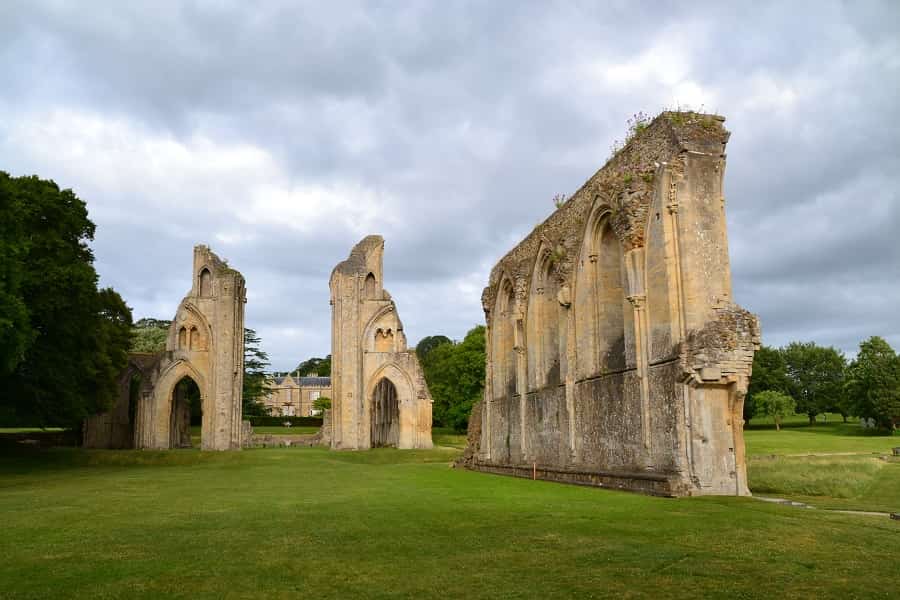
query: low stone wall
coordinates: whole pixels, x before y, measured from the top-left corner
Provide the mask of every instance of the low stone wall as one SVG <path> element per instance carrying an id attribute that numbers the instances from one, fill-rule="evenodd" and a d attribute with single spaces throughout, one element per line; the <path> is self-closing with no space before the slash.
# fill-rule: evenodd
<path id="1" fill-rule="evenodd" d="M 318 434 L 293 435 L 252 434 L 243 447 L 250 448 L 266 448 L 289 447 L 310 447 L 320 445 L 318 439 Z"/>
<path id="2" fill-rule="evenodd" d="M 462 465 L 467 469 L 488 473 L 595 487 L 631 491 L 657 496 L 672 497 L 690 495 L 690 490 L 683 485 L 678 477 L 654 473 L 632 473 L 576 470 L 577 469 L 563 469 L 533 465 L 511 465 L 489 464 L 472 461 Z"/>

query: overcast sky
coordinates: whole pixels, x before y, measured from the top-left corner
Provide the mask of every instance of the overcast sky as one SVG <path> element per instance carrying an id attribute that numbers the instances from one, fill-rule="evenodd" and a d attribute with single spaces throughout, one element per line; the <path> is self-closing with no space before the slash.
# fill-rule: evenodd
<path id="1" fill-rule="evenodd" d="M 435 333 L 459 339 L 483 318 L 479 296 L 495 261 L 552 211 L 554 193 L 572 193 L 607 160 L 613 140 L 623 139 L 630 115 L 681 106 L 721 113 L 732 133 L 725 181 L 735 299 L 761 317 L 765 344 L 812 340 L 853 352 L 861 339 L 877 334 L 900 346 L 900 2 L 791 3 L 611 2 L 359 2 L 260 3 L 215 1 L 190 3 L 0 1 L 0 170 L 50 178 L 84 198 L 97 228 L 94 250 L 102 284 L 118 289 L 138 317 L 170 318 L 190 285 L 192 245 L 204 242 L 246 276 L 248 291 L 246 324 L 259 332 L 276 370 L 292 369 L 301 359 L 330 352 L 328 276 L 357 240 L 372 232 L 385 236 L 385 285 L 396 299 L 410 343 Z"/>

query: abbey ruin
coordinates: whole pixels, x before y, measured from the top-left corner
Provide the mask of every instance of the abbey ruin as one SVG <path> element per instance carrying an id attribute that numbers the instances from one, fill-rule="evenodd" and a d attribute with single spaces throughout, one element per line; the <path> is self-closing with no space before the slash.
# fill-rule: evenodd
<path id="1" fill-rule="evenodd" d="M 202 416 L 201 449 L 206 450 L 240 449 L 242 440 L 241 405 L 244 365 L 244 307 L 246 296 L 244 277 L 204 246 L 199 245 L 193 249 L 192 288 L 181 302 L 169 329 L 165 351 L 157 354 L 131 354 L 127 368 L 119 378 L 120 392 L 119 400 L 109 412 L 85 419 L 83 445 L 89 448 L 136 448 L 163 449 L 190 446 L 190 408 L 178 383 L 188 377 L 199 387 Z M 131 395 L 131 384 L 136 375 L 140 381 L 136 400 Z"/>
<path id="2" fill-rule="evenodd" d="M 658 495 L 748 494 L 744 449 L 742 410 L 754 353 L 761 339 L 757 318 L 733 303 L 722 186 L 728 136 L 720 116 L 665 112 L 646 126 L 635 129 L 632 139 L 557 210 L 497 263 L 482 298 L 487 325 L 487 375 L 483 401 L 473 409 L 463 465 L 479 471 L 641 491 Z"/>
<path id="3" fill-rule="evenodd" d="M 383 259 L 384 241 L 381 236 L 369 235 L 355 246 L 347 259 L 337 265 L 331 274 L 330 287 L 332 311 L 332 407 L 323 432 L 323 440 L 334 449 L 365 449 L 381 446 L 394 446 L 400 448 L 431 448 L 432 400 L 415 352 L 407 348 L 406 337 L 393 300 L 383 285 Z"/>

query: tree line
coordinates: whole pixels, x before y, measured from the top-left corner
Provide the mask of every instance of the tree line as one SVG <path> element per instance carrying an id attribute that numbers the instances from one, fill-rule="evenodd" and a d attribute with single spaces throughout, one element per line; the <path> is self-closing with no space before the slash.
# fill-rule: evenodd
<path id="1" fill-rule="evenodd" d="M 7 426 L 77 426 L 86 417 L 108 408 L 117 397 L 117 377 L 126 364 L 131 338 L 132 314 L 122 297 L 111 288 L 99 288 L 90 242 L 94 238 L 95 224 L 89 219 L 86 204 L 70 190 L 62 190 L 53 182 L 33 176 L 15 178 L 0 170 L 0 391 L 0 423 Z"/>
<path id="2" fill-rule="evenodd" d="M 482 398 L 485 376 L 485 326 L 479 325 L 470 330 L 461 342 L 454 341 L 442 335 L 424 337 L 415 348 L 431 394 L 434 401 L 432 415 L 434 425 L 440 427 L 448 427 L 461 432 L 467 429 L 469 417 L 473 406 Z"/>
<path id="3" fill-rule="evenodd" d="M 900 356 L 882 337 L 874 336 L 860 343 L 857 357 L 849 361 L 836 348 L 819 346 L 813 342 L 793 342 L 781 348 L 762 346 L 754 357 L 752 376 L 744 406 L 744 419 L 748 422 L 755 416 L 773 417 L 778 427 L 782 418 L 790 414 L 805 414 L 813 425 L 818 414 L 830 412 L 841 414 L 845 421 L 849 415 L 870 421 L 877 427 L 893 431 L 900 425 Z"/>

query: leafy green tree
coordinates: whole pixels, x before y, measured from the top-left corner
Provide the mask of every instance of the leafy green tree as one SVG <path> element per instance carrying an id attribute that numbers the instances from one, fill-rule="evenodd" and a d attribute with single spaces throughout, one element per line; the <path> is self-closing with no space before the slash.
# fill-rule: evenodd
<path id="1" fill-rule="evenodd" d="M 329 377 L 331 374 L 331 356 L 330 354 L 323 358 L 313 357 L 299 363 L 292 373 L 301 376 L 316 376 Z"/>
<path id="2" fill-rule="evenodd" d="M 767 416 L 772 418 L 776 426 L 776 430 L 780 430 L 781 424 L 784 417 L 795 413 L 796 403 L 790 396 L 774 390 L 767 390 L 756 393 L 756 414 L 759 416 Z"/>
<path id="3" fill-rule="evenodd" d="M 847 394 L 849 408 L 852 413 L 863 418 L 873 418 L 881 428 L 896 429 L 900 420 L 900 358 L 889 344 L 881 337 L 874 336 L 860 343 L 860 349 L 856 358 L 847 369 L 847 380 L 845 388 Z"/>
<path id="4" fill-rule="evenodd" d="M 269 393 L 269 387 L 266 369 L 269 365 L 268 355 L 260 347 L 261 341 L 255 330 L 246 327 L 244 337 L 244 370 L 242 404 L 243 416 L 263 416 L 268 414 L 268 410 L 261 400 Z"/>
<path id="5" fill-rule="evenodd" d="M 0 420 L 29 425 L 75 427 L 88 415 L 107 409 L 117 396 L 117 377 L 126 364 L 131 332 L 131 311 L 119 295 L 111 289 L 98 289 L 93 254 L 88 244 L 93 238 L 95 227 L 89 218 L 86 205 L 70 190 L 60 190 L 56 183 L 33 176 L 14 178 L 0 172 L 0 220 L 4 235 L 0 248 L 0 337 L 3 343 L 0 352 Z"/>
<path id="6" fill-rule="evenodd" d="M 320 396 L 313 401 L 312 408 L 319 414 L 323 414 L 325 410 L 330 410 L 332 405 L 331 398 L 324 396 Z"/>
<path id="7" fill-rule="evenodd" d="M 843 393 L 844 375 L 847 360 L 836 348 L 819 346 L 812 342 L 793 342 L 782 350 L 789 384 L 787 391 L 796 401 L 797 412 L 804 413 L 809 417 L 810 424 L 814 424 L 816 415 L 830 410 L 839 405 Z"/>
<path id="8" fill-rule="evenodd" d="M 31 323 L 22 288 L 26 275 L 25 270 L 28 238 L 23 221 L 23 209 L 18 184 L 5 173 L 0 171 L 0 377 L 8 375 L 19 365 L 37 335 Z"/>
<path id="9" fill-rule="evenodd" d="M 132 338 L 131 351 L 136 352 L 157 353 L 165 350 L 166 342 L 171 321 L 148 318 L 142 318 L 135 323 L 132 329 Z"/>
<path id="10" fill-rule="evenodd" d="M 420 362 L 425 361 L 428 354 L 435 348 L 444 344 L 451 344 L 454 342 L 449 338 L 442 335 L 438 335 L 434 336 L 428 336 L 422 339 L 417 345 L 415 351 Z"/>
<path id="11" fill-rule="evenodd" d="M 755 404 L 755 395 L 761 391 L 772 390 L 787 393 L 790 388 L 790 382 L 787 376 L 787 368 L 782 350 L 778 348 L 763 345 L 755 354 L 752 369 L 752 373 L 747 395 L 744 406 L 744 420 L 749 422 L 752 417 L 756 415 Z"/>
<path id="12" fill-rule="evenodd" d="M 438 344 L 427 352 L 422 364 L 428 386 L 434 400 L 433 411 L 433 420 L 436 425 L 451 427 L 458 431 L 466 431 L 472 407 L 482 397 L 485 374 L 485 326 L 477 326 L 468 332 L 462 342 Z"/>

